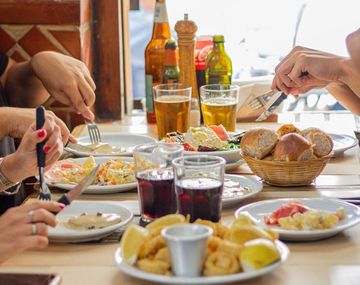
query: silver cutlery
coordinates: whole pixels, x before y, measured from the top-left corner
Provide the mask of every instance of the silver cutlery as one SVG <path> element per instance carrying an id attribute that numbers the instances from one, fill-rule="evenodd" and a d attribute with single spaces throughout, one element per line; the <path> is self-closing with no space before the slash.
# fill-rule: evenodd
<path id="1" fill-rule="evenodd" d="M 68 192 L 60 197 L 60 198 L 57 202 L 61 203 L 65 205 L 70 205 L 72 201 L 78 198 L 88 187 L 93 181 L 101 165 L 97 165 L 91 172 L 80 181 L 78 185 Z"/>
<path id="2" fill-rule="evenodd" d="M 266 120 L 269 116 L 275 112 L 275 111 L 287 97 L 287 96 L 285 93 L 281 92 L 275 92 L 275 93 L 266 104 L 264 107 L 265 107 L 265 109 L 261 115 L 255 120 L 258 121 L 262 121 Z"/>
<path id="3" fill-rule="evenodd" d="M 40 143 L 38 143 L 36 147 L 37 153 L 37 163 L 39 171 L 39 179 L 40 185 L 39 196 L 39 200 L 51 200 L 51 193 L 46 183 L 45 182 L 44 175 L 45 161 L 46 155 L 43 149 L 44 145 L 44 142 Z M 42 128 L 45 122 L 45 110 L 43 106 L 39 106 L 36 110 L 36 129 L 38 130 Z"/>
<path id="4" fill-rule="evenodd" d="M 88 131 L 90 138 L 91 143 L 94 144 L 99 144 L 101 142 L 101 138 L 100 131 L 96 123 L 88 121 L 85 121 L 85 122 L 87 126 Z"/>

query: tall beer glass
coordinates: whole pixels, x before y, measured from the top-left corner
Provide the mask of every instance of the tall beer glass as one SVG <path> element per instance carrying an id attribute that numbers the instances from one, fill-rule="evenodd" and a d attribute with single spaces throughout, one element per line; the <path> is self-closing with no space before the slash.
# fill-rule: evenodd
<path id="1" fill-rule="evenodd" d="M 182 132 L 186 132 L 189 127 L 190 121 L 191 94 L 192 90 L 191 87 L 187 87 L 181 84 L 174 83 L 172 84 L 164 84 L 158 85 L 154 87 L 154 98 L 156 119 L 159 139 L 163 138 L 167 133 L 177 131 Z"/>
<path id="2" fill-rule="evenodd" d="M 239 86 L 235 85 L 212 84 L 210 85 L 205 85 L 200 88 L 201 105 L 201 109 L 205 126 L 206 125 L 217 125 L 222 124 L 227 131 L 235 131 L 236 119 L 236 113 L 238 101 L 239 91 Z"/>

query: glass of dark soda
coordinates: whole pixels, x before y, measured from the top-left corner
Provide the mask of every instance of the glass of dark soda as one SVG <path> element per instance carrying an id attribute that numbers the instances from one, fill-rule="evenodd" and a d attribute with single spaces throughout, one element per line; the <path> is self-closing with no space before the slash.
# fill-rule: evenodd
<path id="1" fill-rule="evenodd" d="M 141 219 L 143 223 L 148 223 L 159 217 L 169 214 L 176 213 L 177 209 L 176 198 L 174 186 L 174 175 L 171 160 L 183 156 L 183 146 L 181 145 L 169 143 L 153 143 L 137 146 L 134 150 L 134 157 L 136 176 L 138 183 L 138 190 L 141 213 Z"/>
<path id="2" fill-rule="evenodd" d="M 188 156 L 177 158 L 173 162 L 175 177 L 175 190 L 177 198 L 178 213 L 185 215 L 190 215 L 190 221 L 192 222 L 198 219 L 211 220 L 209 221 L 217 222 L 221 219 L 222 199 L 223 185 L 224 181 L 225 161 L 223 158 L 214 156 L 202 155 L 197 156 Z"/>

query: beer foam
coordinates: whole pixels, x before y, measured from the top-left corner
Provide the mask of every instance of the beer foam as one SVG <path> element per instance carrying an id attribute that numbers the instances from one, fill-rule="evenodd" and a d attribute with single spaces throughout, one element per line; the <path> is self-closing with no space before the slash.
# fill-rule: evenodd
<path id="1" fill-rule="evenodd" d="M 237 103 L 236 99 L 234 98 L 210 98 L 205 100 L 201 103 L 204 105 L 217 106 L 225 106 L 236 105 Z"/>
<path id="2" fill-rule="evenodd" d="M 157 98 L 156 97 L 154 101 L 161 103 L 170 103 L 168 104 L 176 103 L 180 103 L 189 102 L 190 100 L 191 99 L 187 96 L 175 95 L 170 95 L 168 96 L 162 96 Z"/>

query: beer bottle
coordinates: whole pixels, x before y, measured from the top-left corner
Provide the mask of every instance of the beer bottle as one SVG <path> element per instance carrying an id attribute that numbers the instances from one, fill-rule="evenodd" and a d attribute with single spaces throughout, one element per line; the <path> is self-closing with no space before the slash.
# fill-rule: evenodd
<path id="1" fill-rule="evenodd" d="M 155 115 L 153 99 L 153 92 L 152 87 L 162 83 L 163 67 L 164 58 L 165 52 L 165 42 L 171 38 L 171 36 L 167 13 L 165 0 L 156 0 L 155 9 L 154 21 L 153 28 L 152 37 L 145 50 L 145 57 L 146 101 L 147 123 L 156 123 L 156 119 Z"/>
<path id="2" fill-rule="evenodd" d="M 164 69 L 162 83 L 166 84 L 167 83 L 178 83 L 179 81 L 179 75 L 178 54 L 178 50 L 176 42 L 172 40 L 168 40 L 165 45 L 165 50 Z"/>
<path id="3" fill-rule="evenodd" d="M 232 70 L 232 63 L 230 58 L 227 54 L 224 47 L 224 35 L 213 35 L 213 49 L 208 55 L 206 59 L 205 75 L 206 77 L 206 84 L 231 84 Z"/>

